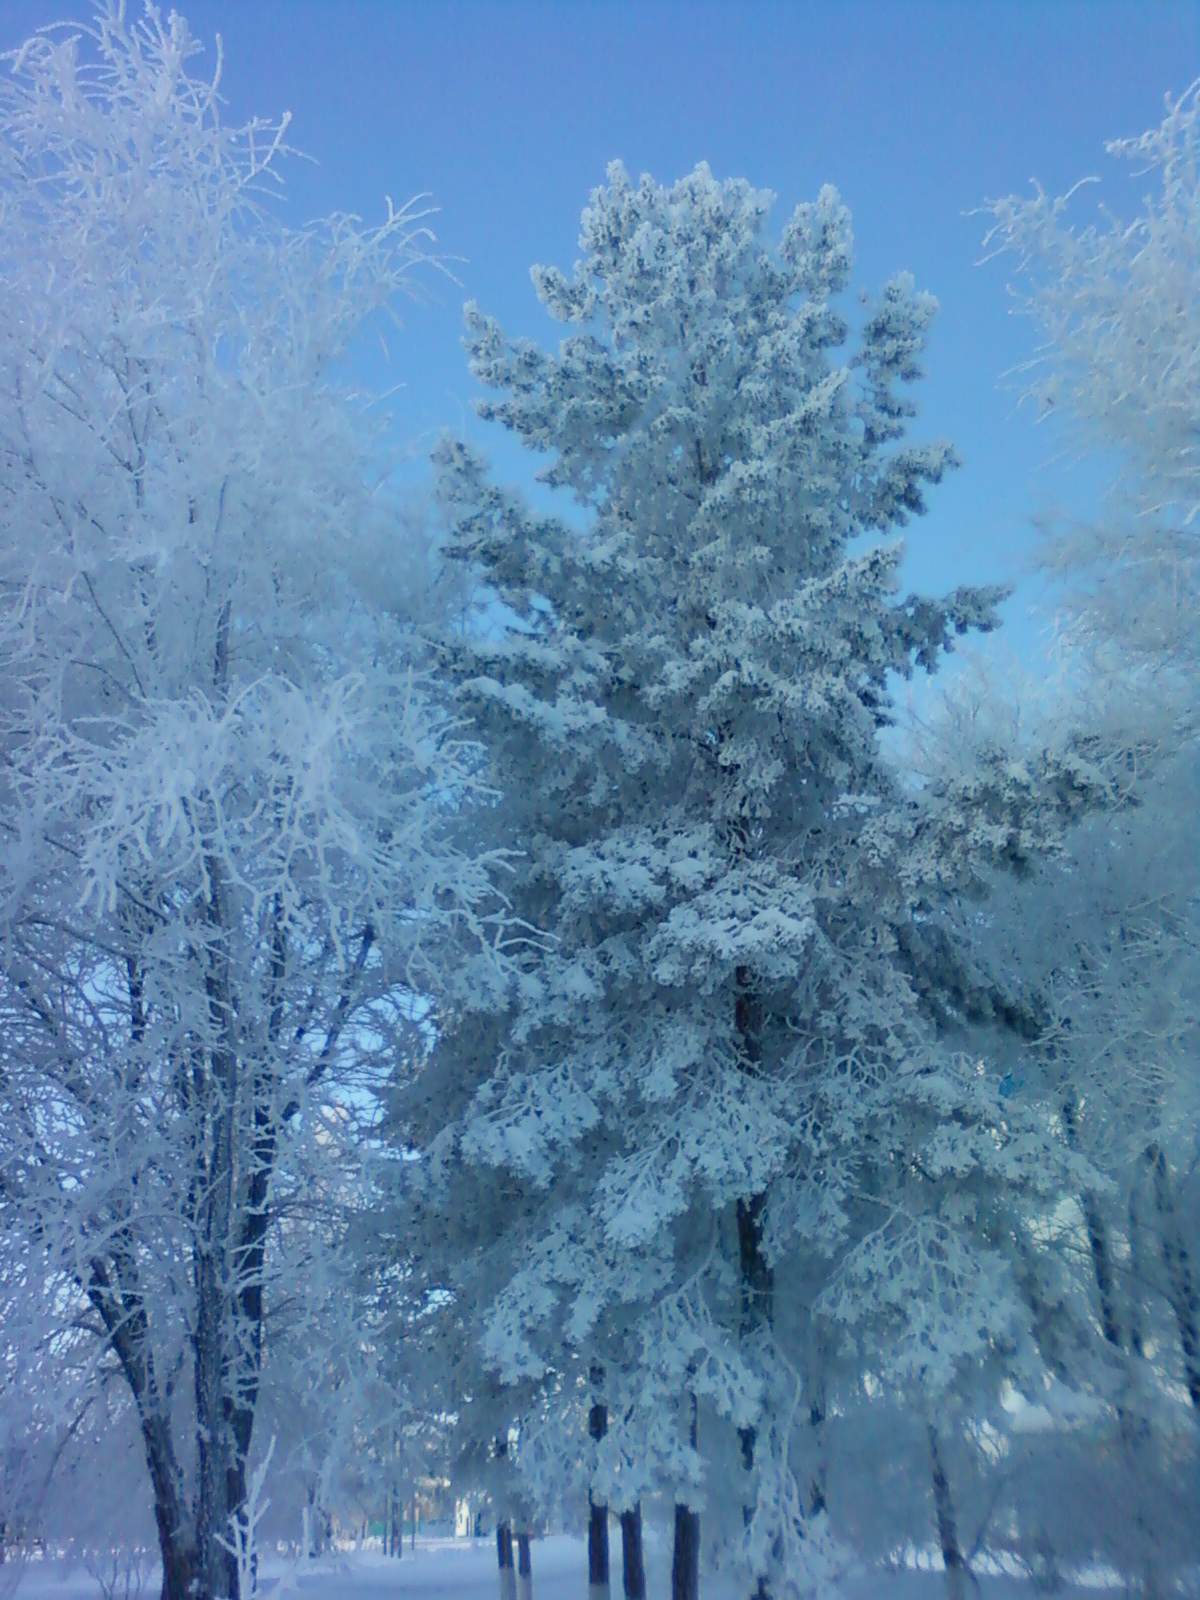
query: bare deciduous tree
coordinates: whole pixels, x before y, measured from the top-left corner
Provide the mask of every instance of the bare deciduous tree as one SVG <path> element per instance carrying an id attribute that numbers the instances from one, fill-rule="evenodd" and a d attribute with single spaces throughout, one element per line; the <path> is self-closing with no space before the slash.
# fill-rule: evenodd
<path id="1" fill-rule="evenodd" d="M 237 1593 L 229 1518 L 241 1518 L 273 1298 L 304 1315 L 302 1284 L 276 1295 L 295 1259 L 319 1271 L 305 1205 L 351 1192 L 356 1134 L 412 1025 L 410 996 L 440 990 L 439 941 L 453 931 L 486 944 L 484 870 L 458 854 L 449 835 L 472 781 L 464 749 L 434 706 L 410 645 L 408 607 L 422 560 L 389 492 L 386 439 L 338 375 L 357 332 L 403 288 L 423 249 L 419 214 L 391 208 L 377 229 L 343 216 L 295 231 L 269 209 L 287 123 L 223 127 L 216 85 L 189 72 L 196 47 L 178 15 L 131 23 L 113 0 L 80 29 L 42 31 L 13 56 L 0 95 L 0 278 L 5 306 L 0 385 L 0 1221 L 6 1248 L 30 1251 L 63 1322 L 88 1329 L 116 1359 L 136 1409 L 153 1495 L 167 1600 Z"/>

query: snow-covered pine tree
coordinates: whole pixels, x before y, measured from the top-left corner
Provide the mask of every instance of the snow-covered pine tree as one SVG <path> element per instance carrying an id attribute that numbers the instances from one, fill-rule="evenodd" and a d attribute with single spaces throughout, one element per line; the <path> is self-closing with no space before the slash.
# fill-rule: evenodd
<path id="1" fill-rule="evenodd" d="M 5 1276 L 21 1259 L 65 1329 L 91 1333 L 129 1390 L 152 1492 L 167 1600 L 217 1600 L 237 1585 L 223 1540 L 243 1509 L 266 1342 L 318 1302 L 340 1229 L 322 1222 L 339 1191 L 361 1195 L 357 1134 L 413 1025 L 406 998 L 441 987 L 438 939 L 472 923 L 487 877 L 452 846 L 448 794 L 468 798 L 472 777 L 420 670 L 406 598 L 419 593 L 420 544 L 407 538 L 388 480 L 386 438 L 355 403 L 338 370 L 357 332 L 401 291 L 423 249 L 417 218 L 391 209 L 378 229 L 344 218 L 290 231 L 269 210 L 285 125 L 222 126 L 217 80 L 193 76 L 194 43 L 178 14 L 132 22 L 113 0 L 78 27 L 43 30 L 7 61 L 0 85 L 0 519 L 0 1214 Z"/>
<path id="2" fill-rule="evenodd" d="M 840 1281 L 869 1308 L 879 1288 L 881 1208 L 895 1218 L 893 1266 L 917 1251 L 921 1284 L 957 1297 L 937 1329 L 936 1357 L 949 1366 L 1011 1320 L 999 1271 L 986 1272 L 937 1209 L 901 1241 L 903 1206 L 882 1191 L 894 1148 L 876 1136 L 917 1109 L 929 1137 L 963 1105 L 982 1131 L 941 1152 L 943 1179 L 976 1167 L 998 1118 L 972 1067 L 926 1072 L 931 1044 L 897 938 L 921 892 L 972 855 L 1011 843 L 1004 817 L 980 824 L 987 802 L 918 815 L 879 752 L 892 672 L 931 671 L 957 631 L 993 625 L 995 591 L 896 601 L 899 547 L 876 538 L 904 524 L 955 458 L 949 444 L 903 444 L 934 301 L 899 277 L 867 311 L 853 360 L 832 359 L 850 332 L 834 301 L 850 280 L 850 218 L 831 188 L 793 214 L 775 247 L 762 234 L 770 196 L 698 169 L 673 187 L 631 181 L 617 163 L 585 212 L 575 276 L 534 268 L 534 286 L 549 313 L 578 328 L 552 357 L 467 308 L 472 371 L 500 396 L 479 409 L 552 458 L 542 477 L 587 508 L 587 528 L 534 511 L 488 482 L 482 460 L 447 441 L 435 455 L 450 552 L 475 572 L 484 604 L 508 607 L 512 626 L 468 630 L 444 642 L 445 659 L 491 750 L 501 838 L 522 851 L 508 892 L 529 934 L 528 956 L 500 1028 L 469 1019 L 439 1036 L 429 1081 L 478 1088 L 461 1117 L 458 1152 L 520 1180 L 519 1217 L 503 1245 L 516 1270 L 489 1310 L 484 1342 L 493 1365 L 510 1380 L 561 1372 L 566 1348 L 603 1363 L 614 1394 L 592 1487 L 605 1499 L 618 1461 L 635 1481 L 699 1506 L 705 1466 L 743 1487 L 727 1529 L 751 1574 L 783 1591 L 802 1580 L 805 1506 L 791 1462 L 800 1380 L 773 1330 L 777 1262 L 865 1248 Z M 993 1179 L 1032 1183 L 1043 1142 L 1032 1141 Z M 699 1401 L 699 1449 L 688 1438 Z"/>

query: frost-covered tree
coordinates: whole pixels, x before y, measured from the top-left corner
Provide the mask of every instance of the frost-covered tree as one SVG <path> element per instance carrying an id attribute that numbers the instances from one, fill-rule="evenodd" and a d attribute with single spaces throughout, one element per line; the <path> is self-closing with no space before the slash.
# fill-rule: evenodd
<path id="1" fill-rule="evenodd" d="M 8 59 L 0 94 L 0 460 L 0 1230 L 67 1327 L 89 1332 L 120 1370 L 137 1416 L 162 1555 L 164 1597 L 215 1600 L 236 1590 L 231 1519 L 242 1517 L 265 1359 L 323 1297 L 342 1197 L 360 1197 L 359 1139 L 414 1027 L 413 994 L 443 991 L 440 940 L 481 934 L 485 880 L 448 837 L 472 789 L 462 751 L 420 672 L 405 605 L 419 589 L 421 555 L 388 488 L 386 435 L 355 402 L 344 360 L 365 320 L 385 313 L 422 253 L 418 219 L 391 209 L 378 229 L 344 216 L 294 231 L 269 209 L 287 123 L 223 126 L 217 81 L 192 75 L 195 46 L 180 16 L 130 21 L 115 0 L 78 28 L 44 30 Z"/>
<path id="2" fill-rule="evenodd" d="M 1064 423 L 1072 448 L 1118 470 L 1102 519 L 1054 531 L 1042 551 L 1056 603 L 1070 619 L 1067 681 L 1048 721 L 1084 729 L 1089 747 L 1124 754 L 1121 813 L 1087 822 L 1071 833 L 1063 857 L 1023 885 L 995 883 L 984 917 L 961 917 L 953 935 L 965 973 L 977 957 L 989 975 L 974 991 L 1008 996 L 1007 1023 L 1007 1080 L 1016 1094 L 1049 1095 L 1071 1142 L 1105 1175 L 1104 1188 L 1083 1188 L 1053 1226 L 1076 1237 L 1079 1274 L 1058 1275 L 1033 1251 L 1024 1277 L 1048 1370 L 1057 1381 L 1104 1403 L 1108 1442 L 1076 1452 L 1072 1469 L 1086 1491 L 1058 1496 L 1063 1515 L 1041 1531 L 1061 1551 L 1091 1539 L 1142 1582 L 1195 1558 L 1177 1533 L 1197 1520 L 1174 1494 L 1195 1472 L 1181 1463 L 1196 1447 L 1187 1413 L 1200 1392 L 1200 1290 L 1194 1260 L 1198 1119 L 1196 1060 L 1195 698 L 1197 588 L 1196 368 L 1200 342 L 1200 256 L 1197 251 L 1197 85 L 1193 85 L 1144 136 L 1109 143 L 1150 185 L 1132 222 L 1106 208 L 1092 225 L 1076 224 L 1082 194 L 994 202 L 988 246 L 1017 260 L 1021 309 L 1042 335 L 1028 390 L 1051 426 Z M 950 718 L 942 761 L 962 766 L 963 720 Z M 1057 1447 L 1047 1455 L 1064 1485 L 1068 1466 Z M 1029 1470 L 1030 1505 L 1036 1505 L 1038 1472 Z"/>
<path id="3" fill-rule="evenodd" d="M 1075 225 L 1083 185 L 1056 199 L 1037 188 L 1032 198 L 1007 197 L 986 207 L 994 222 L 985 242 L 991 251 L 1014 257 L 1019 275 L 1018 307 L 1033 320 L 1041 339 L 1029 368 L 1029 394 L 1045 415 L 1061 419 L 1076 450 L 1115 457 L 1117 473 L 1105 520 L 1058 531 L 1044 552 L 1051 572 L 1065 582 L 1065 598 L 1089 639 L 1117 644 L 1135 659 L 1192 676 L 1199 660 L 1197 518 L 1200 507 L 1200 400 L 1200 86 L 1197 82 L 1174 102 L 1168 95 L 1163 122 L 1140 136 L 1110 141 L 1107 152 L 1133 164 L 1137 180 L 1151 185 L 1132 221 L 1106 207 L 1092 224 Z"/>
<path id="4" fill-rule="evenodd" d="M 577 1409 L 560 1408 L 564 1460 L 585 1460 L 593 1497 L 622 1511 L 651 1489 L 676 1497 L 676 1579 L 689 1591 L 706 1473 L 722 1490 L 710 1507 L 711 1540 L 735 1548 L 745 1573 L 784 1594 L 824 1559 L 796 1446 L 820 1386 L 802 1366 L 814 1314 L 872 1329 L 894 1354 L 892 1377 L 938 1384 L 1009 1332 L 1020 1311 L 1011 1278 L 953 1193 L 963 1182 L 1024 1197 L 1064 1180 L 1070 1153 L 1036 1112 L 1009 1118 L 974 1064 L 941 1053 L 923 1014 L 910 931 L 924 897 L 970 874 L 972 862 L 1035 849 L 1054 816 L 1097 781 L 1077 752 L 1046 764 L 1061 785 L 1049 800 L 1032 775 L 999 771 L 917 802 L 882 756 L 878 733 L 890 716 L 889 674 L 933 669 L 957 631 L 993 625 L 993 591 L 896 599 L 899 546 L 877 538 L 905 524 L 955 458 L 949 445 L 904 443 L 934 301 L 898 277 L 865 312 L 857 354 L 836 363 L 850 330 L 836 306 L 852 268 L 849 217 L 831 188 L 793 213 L 775 247 L 762 234 L 771 196 L 699 169 L 669 189 L 613 166 L 584 214 L 576 273 L 533 269 L 542 305 L 575 330 L 552 356 L 467 308 L 471 369 L 498 396 L 479 409 L 551 459 L 543 481 L 575 494 L 587 526 L 538 513 L 490 483 L 477 455 L 449 441 L 435 455 L 449 551 L 476 574 L 483 615 L 442 647 L 492 754 L 499 838 L 519 850 L 508 891 L 527 949 L 505 1013 L 464 1012 L 448 1023 L 414 1092 L 413 1141 L 437 1149 L 439 1162 L 411 1164 L 430 1194 L 459 1157 L 509 1175 L 513 1211 L 496 1246 L 514 1267 L 479 1327 L 487 1359 L 506 1380 L 560 1386 L 572 1364 L 603 1369 L 608 1428 L 588 1454 Z M 456 1188 L 443 1180 L 442 1204 L 454 1216 Z"/>
<path id="5" fill-rule="evenodd" d="M 1044 1374 L 1024 1391 L 1045 1448 L 1031 1435 L 1013 1443 L 1023 1468 L 1011 1470 L 1020 1521 L 1042 1555 L 1082 1560 L 1098 1552 L 1142 1582 L 1156 1565 L 1159 1580 L 1194 1559 L 1194 1472 L 1183 1465 L 1195 1449 L 1197 1277 L 1193 1262 L 1200 1099 L 1196 1065 L 1200 882 L 1193 848 L 1197 758 L 1193 740 L 1169 753 L 1177 725 L 1148 715 L 1148 746 L 1123 775 L 1121 804 L 1068 830 L 1060 854 L 1019 879 L 995 876 L 982 903 L 942 906 L 941 928 L 969 979 L 941 1026 L 995 1061 L 1007 1107 L 1030 1100 L 1049 1105 L 1070 1147 L 1085 1158 L 1094 1173 L 1020 1239 L 1015 1264 Z M 975 726 L 996 720 L 996 696 L 986 682 L 956 696 L 935 741 L 940 759 L 961 765 Z M 1106 726 L 1096 721 L 1097 687 L 1084 677 L 1073 695 L 1063 691 L 1046 716 L 1060 727 L 1085 718 L 1092 737 L 1129 747 L 1125 710 Z M 1012 729 L 1014 760 L 1031 744 L 1030 730 Z"/>

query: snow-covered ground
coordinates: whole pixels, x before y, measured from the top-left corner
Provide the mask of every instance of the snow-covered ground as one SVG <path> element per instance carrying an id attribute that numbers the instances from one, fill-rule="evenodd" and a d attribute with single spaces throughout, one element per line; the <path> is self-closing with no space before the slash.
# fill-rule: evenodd
<path id="1" fill-rule="evenodd" d="M 457 1600 L 500 1600 L 494 1543 L 486 1539 L 419 1541 L 415 1553 L 406 1546 L 401 1560 L 384 1558 L 377 1550 L 347 1551 L 301 1564 L 268 1557 L 262 1565 L 259 1593 L 263 1600 L 380 1600 L 390 1595 L 413 1600 L 444 1596 Z M 113 1588 L 105 1586 L 81 1567 L 70 1571 L 53 1562 L 37 1562 L 27 1566 L 15 1591 L 10 1587 L 16 1571 L 0 1569 L 0 1600 L 15 1594 L 21 1600 L 141 1600 L 158 1600 L 158 1571 L 148 1566 L 126 1586 L 122 1574 Z M 562 1535 L 536 1541 L 533 1548 L 534 1600 L 587 1600 L 587 1548 L 583 1541 Z M 898 1573 L 865 1572 L 845 1583 L 846 1600 L 941 1600 L 945 1592 L 941 1571 L 925 1569 Z M 648 1600 L 665 1600 L 670 1593 L 670 1551 L 668 1543 L 648 1527 L 646 1549 Z M 984 1577 L 975 1593 L 976 1600 L 1032 1600 L 1032 1586 L 1007 1577 Z M 702 1600 L 739 1600 L 733 1585 L 720 1574 L 704 1574 L 701 1586 Z M 619 1541 L 613 1551 L 612 1600 L 622 1597 Z"/>
<path id="2" fill-rule="evenodd" d="M 281 1600 L 288 1595 L 306 1600 L 381 1600 L 385 1596 L 453 1596 L 460 1600 L 497 1600 L 499 1591 L 494 1541 L 488 1539 L 418 1541 L 415 1552 L 406 1545 L 401 1559 L 384 1558 L 377 1550 L 350 1550 L 302 1563 L 267 1555 L 260 1566 L 259 1594 L 263 1600 Z M 586 1545 L 580 1540 L 559 1535 L 534 1542 L 534 1600 L 585 1600 L 587 1585 Z M 71 1568 L 54 1560 L 27 1564 L 15 1593 L 19 1600 L 104 1600 L 105 1586 L 80 1565 Z M 159 1569 L 148 1562 L 140 1573 L 132 1574 L 127 1596 L 123 1573 L 109 1591 L 115 1600 L 157 1600 L 160 1582 Z M 14 1591 L 4 1583 L 16 1575 L 0 1566 L 0 1600 L 7 1600 Z M 648 1580 L 652 1574 L 657 1588 L 659 1551 L 648 1548 Z M 620 1594 L 619 1570 L 615 1591 Z"/>

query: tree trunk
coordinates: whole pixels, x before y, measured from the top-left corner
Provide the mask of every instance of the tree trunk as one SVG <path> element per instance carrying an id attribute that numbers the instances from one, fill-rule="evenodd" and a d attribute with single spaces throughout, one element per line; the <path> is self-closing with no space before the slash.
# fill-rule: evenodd
<path id="1" fill-rule="evenodd" d="M 1088 1190 L 1081 1198 L 1094 1273 L 1100 1300 L 1101 1321 L 1105 1339 L 1115 1349 L 1121 1349 L 1120 1323 L 1117 1304 L 1115 1275 L 1105 1219 L 1096 1195 Z M 1078 1112 L 1073 1095 L 1068 1095 L 1063 1106 L 1063 1118 L 1069 1144 L 1073 1151 L 1078 1149 Z"/>
<path id="2" fill-rule="evenodd" d="M 826 1510 L 826 1477 L 824 1428 L 827 1418 L 825 1384 L 822 1378 L 813 1382 L 813 1397 L 810 1403 L 810 1424 L 813 1429 L 815 1465 L 810 1481 L 808 1514 L 814 1518 Z"/>
<path id="3" fill-rule="evenodd" d="M 1193 1408 L 1200 1409 L 1200 1306 L 1187 1247 L 1178 1222 L 1166 1159 L 1163 1151 L 1152 1147 L 1155 1204 L 1159 1219 L 1162 1254 L 1167 1277 L 1169 1297 L 1176 1320 L 1183 1359 L 1185 1381 Z"/>
<path id="4" fill-rule="evenodd" d="M 170 1452 L 169 1441 L 157 1436 L 165 1434 L 165 1423 L 142 1429 L 155 1497 L 154 1509 L 163 1571 L 162 1600 L 192 1600 L 196 1593 L 194 1583 L 198 1568 L 196 1547 L 187 1537 L 183 1524 L 183 1509 L 173 1483 L 168 1461 Z"/>
<path id="5" fill-rule="evenodd" d="M 1130 1349 L 1139 1360 L 1144 1359 L 1144 1340 L 1142 1326 L 1142 1317 L 1144 1313 L 1146 1274 L 1142 1238 L 1143 1230 L 1139 1197 L 1139 1183 L 1135 1181 L 1130 1190 L 1128 1212 L 1129 1220 L 1130 1268 L 1131 1289 L 1129 1299 Z"/>
<path id="6" fill-rule="evenodd" d="M 610 1589 L 608 1518 L 608 1505 L 590 1502 L 588 1544 L 589 1600 L 608 1600 Z"/>
<path id="7" fill-rule="evenodd" d="M 677 1501 L 675 1508 L 674 1546 L 672 1570 L 672 1600 L 699 1600 L 700 1513 Z M 689 1436 L 692 1449 L 698 1449 L 698 1406 L 696 1394 L 692 1392 L 688 1395 L 691 1411 Z"/>
<path id="8" fill-rule="evenodd" d="M 963 1600 L 964 1588 L 965 1564 L 958 1541 L 955 1513 L 949 1485 L 941 1458 L 936 1427 L 930 1422 L 928 1432 L 931 1453 L 932 1481 L 939 1540 L 944 1566 L 948 1600 Z"/>
<path id="9" fill-rule="evenodd" d="M 174 1543 L 168 1548 L 163 1541 L 160 1527 L 160 1551 L 163 1561 L 163 1581 L 160 1600 L 192 1600 L 196 1593 L 192 1580 L 196 1565 L 194 1549 Z"/>
<path id="10" fill-rule="evenodd" d="M 773 1272 L 761 1248 L 762 1221 L 766 1198 L 765 1193 L 760 1193 L 747 1200 L 738 1200 L 736 1209 L 738 1233 L 741 1292 L 741 1333 L 743 1338 L 751 1336 L 762 1325 L 771 1326 L 773 1319 Z M 743 1427 L 738 1432 L 746 1483 L 743 1505 L 743 1524 L 749 1526 L 756 1510 L 756 1494 L 753 1480 L 757 1435 L 755 1427 Z M 756 1600 L 767 1600 L 768 1591 L 765 1573 L 758 1573 L 755 1589 Z M 739 1029 L 742 1025 L 739 998 Z"/>
<path id="11" fill-rule="evenodd" d="M 1054 1548 L 1044 1529 L 1040 1527 L 1022 1556 L 1029 1573 L 1030 1581 L 1037 1594 L 1058 1594 L 1063 1586 L 1063 1579 Z"/>
<path id="12" fill-rule="evenodd" d="M 699 1600 L 700 1514 L 677 1502 L 675 1510 L 674 1545 L 672 1572 L 672 1600 Z"/>
<path id="13" fill-rule="evenodd" d="M 510 1523 L 498 1521 L 496 1531 L 500 1600 L 516 1600 L 516 1582 L 513 1557 L 513 1543 Z"/>
<path id="14" fill-rule="evenodd" d="M 88 1298 L 100 1317 L 133 1398 L 138 1416 L 144 1451 L 154 1496 L 154 1510 L 163 1570 L 162 1600 L 194 1600 L 199 1572 L 198 1553 L 186 1513 L 183 1479 L 176 1457 L 170 1423 L 159 1392 L 148 1318 L 140 1289 L 135 1262 L 117 1234 L 110 1259 L 93 1258 L 87 1285 Z"/>
<path id="15" fill-rule="evenodd" d="M 232 1556 L 217 1543 L 218 1536 L 227 1537 L 228 1489 L 225 1412 L 223 1401 L 224 1364 L 220 1270 L 209 1247 L 202 1245 L 196 1259 L 197 1324 L 193 1340 L 198 1459 L 196 1527 L 198 1594 L 204 1600 L 237 1594 L 237 1578 Z"/>
<path id="16" fill-rule="evenodd" d="M 245 1496 L 245 1461 L 253 1415 L 240 1421 L 246 1448 L 240 1448 L 232 1415 L 239 1407 L 235 1317 L 238 1288 L 229 1251 L 234 1244 L 235 1123 L 239 1070 L 229 937 L 233 912 L 221 862 L 211 852 L 204 857 L 209 890 L 205 914 L 213 937 L 206 958 L 205 987 L 213 1044 L 194 1066 L 207 1130 L 195 1149 L 197 1206 L 193 1219 L 195 1242 L 193 1274 L 196 1296 L 196 1321 L 193 1344 L 198 1458 L 196 1532 L 199 1596 L 204 1600 L 239 1596 L 236 1558 L 219 1542 L 230 1538 L 229 1516 L 241 1512 Z M 228 604 L 219 631 L 214 684 L 222 686 L 226 663 Z"/>
<path id="17" fill-rule="evenodd" d="M 736 1202 L 741 1298 L 740 1336 L 749 1338 L 761 1327 L 773 1324 L 773 1271 L 762 1249 L 762 1230 L 767 1193 L 760 1192 Z M 763 1010 L 748 967 L 740 966 L 735 971 L 735 1024 L 744 1069 L 752 1075 L 760 1065 Z M 747 1476 L 743 1507 L 743 1523 L 748 1527 L 757 1508 L 753 1477 L 755 1461 L 756 1431 L 752 1426 L 739 1429 L 743 1468 Z M 766 1600 L 767 1588 L 765 1574 L 757 1574 L 756 1597 Z"/>
<path id="18" fill-rule="evenodd" d="M 608 1513 L 607 1504 L 596 1504 L 589 1491 L 588 1561 L 589 1565 L 589 1600 L 608 1600 L 610 1588 Z M 597 1443 L 605 1436 L 607 1429 L 607 1409 L 604 1403 L 598 1400 L 592 1404 L 589 1415 L 589 1435 Z M 604 1368 L 596 1364 L 591 1370 L 590 1375 L 593 1386 L 598 1389 L 604 1382 Z"/>
<path id="19" fill-rule="evenodd" d="M 621 1513 L 623 1572 L 623 1585 L 625 1600 L 645 1600 L 646 1592 L 642 1532 L 641 1506 L 639 1501 L 632 1509 Z"/>
<path id="20" fill-rule="evenodd" d="M 759 1193 L 748 1200 L 740 1199 L 736 1206 L 738 1231 L 742 1313 L 741 1324 L 743 1334 L 748 1334 L 764 1324 L 770 1326 L 773 1320 L 773 1272 L 761 1248 L 761 1239 L 766 1193 Z"/>
<path id="21" fill-rule="evenodd" d="M 741 1337 L 748 1338 L 764 1325 L 768 1329 L 774 1321 L 774 1273 L 762 1250 L 763 1216 L 767 1203 L 764 1191 L 738 1201 L 738 1263 L 741 1280 Z M 748 1074 L 757 1074 L 758 1062 L 762 1061 L 763 1009 L 748 966 L 740 966 L 734 975 L 734 997 L 733 1020 L 741 1050 L 742 1065 Z M 754 1448 L 758 1435 L 753 1426 L 737 1430 L 742 1450 L 742 1468 L 747 1475 L 746 1498 L 742 1499 L 742 1523 L 748 1527 L 754 1518 Z M 766 1600 L 766 1577 L 759 1572 L 756 1593 L 759 1600 Z"/>
<path id="22" fill-rule="evenodd" d="M 518 1553 L 517 1580 L 517 1600 L 532 1600 L 533 1591 L 531 1549 L 531 1535 L 527 1532 L 522 1532 L 517 1535 Z"/>

